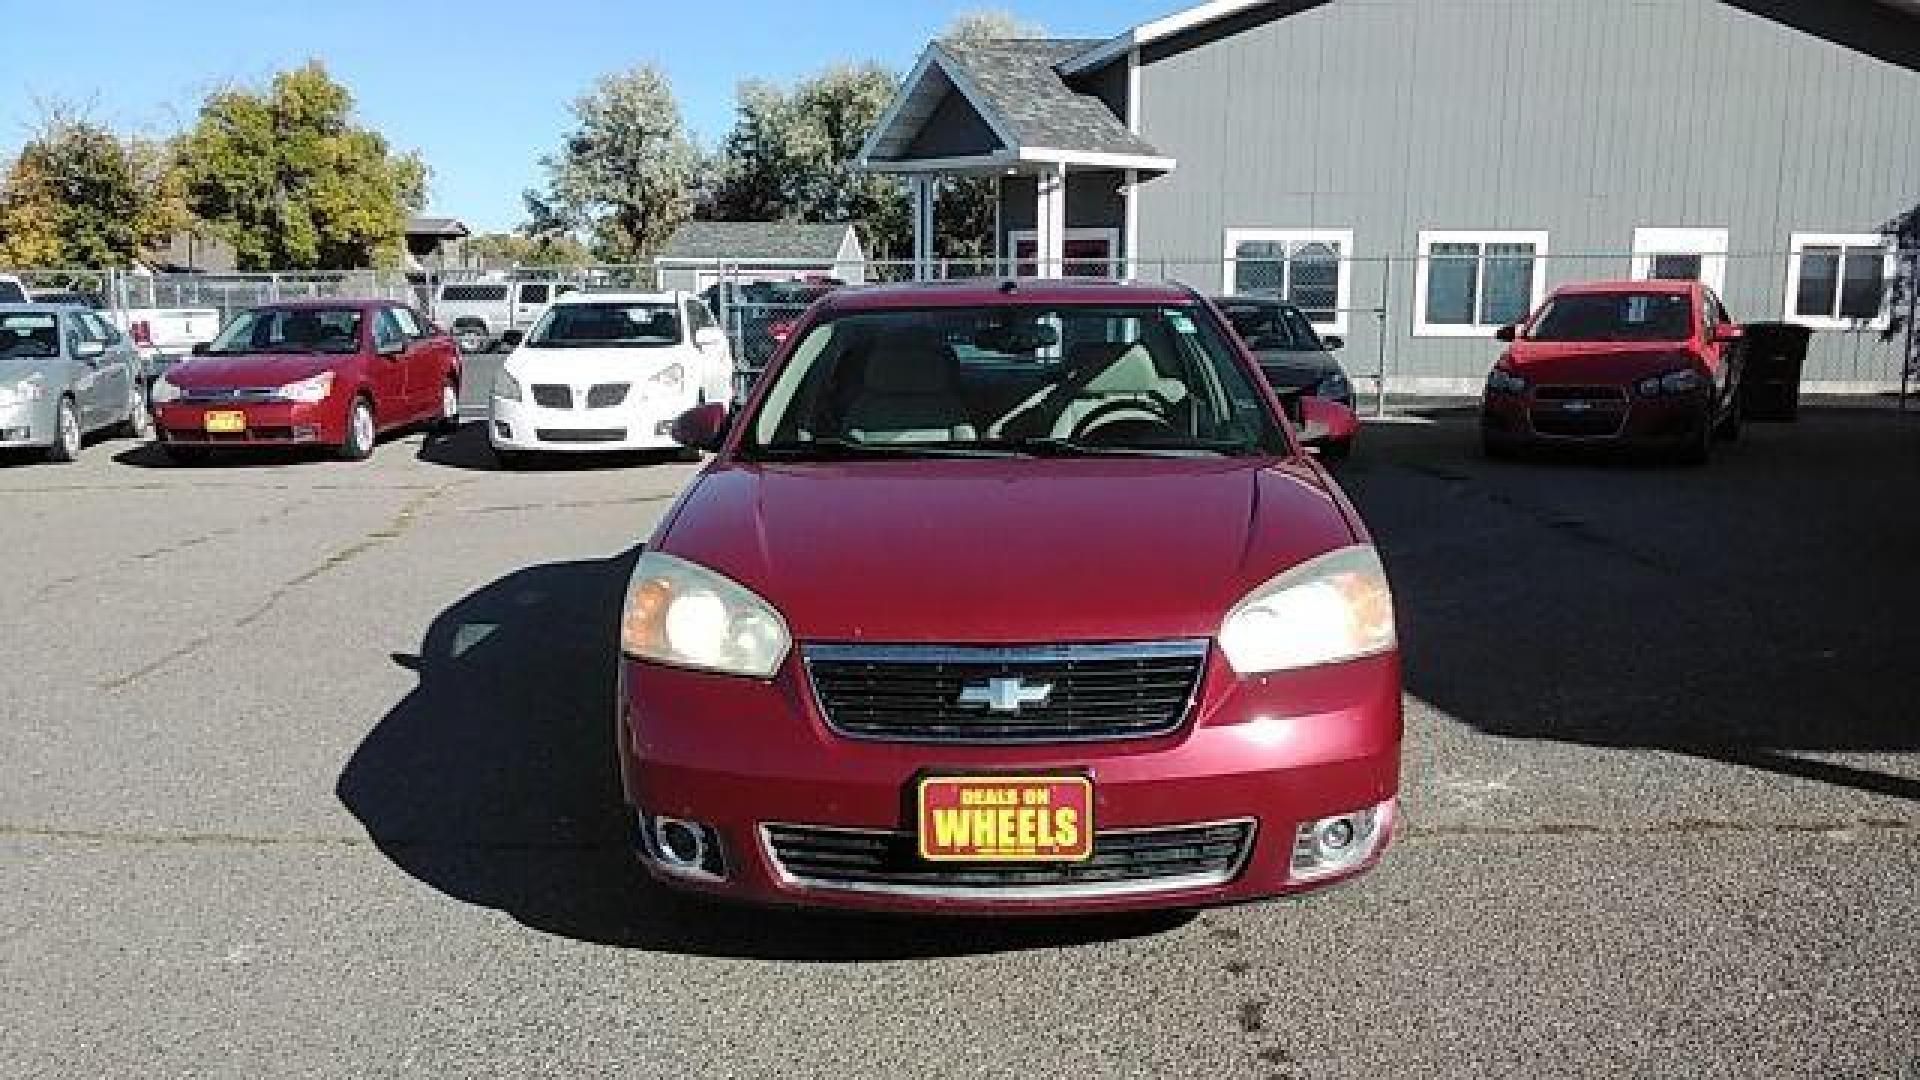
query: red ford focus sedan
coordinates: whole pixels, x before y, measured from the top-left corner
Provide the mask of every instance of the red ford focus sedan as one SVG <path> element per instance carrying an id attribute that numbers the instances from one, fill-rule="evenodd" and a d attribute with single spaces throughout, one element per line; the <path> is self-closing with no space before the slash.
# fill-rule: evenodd
<path id="1" fill-rule="evenodd" d="M 642 861 L 660 881 L 757 903 L 1002 913 L 1193 907 L 1299 892 L 1348 878 L 1374 865 L 1394 829 L 1402 730 L 1400 663 L 1389 586 L 1360 517 L 1286 421 L 1257 366 L 1210 304 L 1186 289 L 1142 285 L 1025 283 L 898 287 L 831 294 L 802 319 L 744 408 L 705 405 L 680 418 L 676 437 L 717 454 L 660 525 L 633 573 L 623 615 L 617 749 Z"/>
<path id="2" fill-rule="evenodd" d="M 1555 444 L 1609 446 L 1662 452 L 1685 464 L 1704 464 L 1716 439 L 1736 439 L 1741 429 L 1742 327 L 1732 322 L 1713 290 L 1695 281 L 1630 281 L 1569 285 L 1558 289 L 1526 323 L 1499 331 L 1509 348 L 1490 373 L 1483 400 L 1482 431 L 1486 453 L 1498 457 L 1528 446 Z"/>
<path id="3" fill-rule="evenodd" d="M 151 396 L 161 448 L 175 461 L 196 462 L 213 449 L 286 445 L 333 446 L 349 461 L 369 457 L 380 432 L 421 423 L 450 427 L 459 421 L 460 356 L 454 341 L 409 306 L 385 301 L 315 301 L 259 307 L 242 312 L 210 343 L 196 348 L 193 358 L 170 368 L 154 383 Z"/>

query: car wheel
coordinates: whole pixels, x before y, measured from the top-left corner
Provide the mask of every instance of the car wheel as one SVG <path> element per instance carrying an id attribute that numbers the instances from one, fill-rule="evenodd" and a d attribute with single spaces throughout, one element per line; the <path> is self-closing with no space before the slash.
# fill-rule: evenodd
<path id="1" fill-rule="evenodd" d="M 124 425 L 124 431 L 127 436 L 136 440 L 146 440 L 152 437 L 154 428 L 154 420 L 144 394 L 136 385 L 130 392 L 130 399 L 128 409 L 128 419 Z"/>
<path id="2" fill-rule="evenodd" d="M 443 384 L 439 413 L 433 424 L 433 430 L 438 433 L 445 434 L 453 432 L 459 427 L 460 421 L 459 387 L 457 381 L 450 378 Z"/>
<path id="3" fill-rule="evenodd" d="M 45 452 L 49 461 L 60 463 L 76 462 L 81 451 L 83 438 L 73 400 L 69 397 L 62 397 L 57 407 L 54 439 Z"/>
<path id="4" fill-rule="evenodd" d="M 207 449 L 199 447 L 185 447 L 169 443 L 161 443 L 161 452 L 172 463 L 179 466 L 196 466 L 206 464 L 210 458 L 210 453 Z"/>
<path id="5" fill-rule="evenodd" d="M 364 396 L 355 397 L 348 416 L 346 437 L 340 449 L 340 457 L 350 461 L 363 461 L 372 454 L 377 436 L 372 402 Z"/>

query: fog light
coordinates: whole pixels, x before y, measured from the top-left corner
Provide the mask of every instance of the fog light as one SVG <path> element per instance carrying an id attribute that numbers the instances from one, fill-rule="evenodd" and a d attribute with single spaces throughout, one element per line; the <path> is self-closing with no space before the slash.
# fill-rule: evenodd
<path id="1" fill-rule="evenodd" d="M 663 871 L 684 878 L 718 881 L 725 877 L 725 866 L 716 832 L 711 826 L 695 821 L 673 817 L 643 815 L 640 820 L 645 855 Z"/>
<path id="2" fill-rule="evenodd" d="M 1390 820 L 1394 803 L 1390 801 L 1349 813 L 1298 824 L 1291 863 L 1291 878 L 1296 881 L 1323 878 L 1351 870 L 1369 858 L 1377 848 L 1379 839 Z"/>

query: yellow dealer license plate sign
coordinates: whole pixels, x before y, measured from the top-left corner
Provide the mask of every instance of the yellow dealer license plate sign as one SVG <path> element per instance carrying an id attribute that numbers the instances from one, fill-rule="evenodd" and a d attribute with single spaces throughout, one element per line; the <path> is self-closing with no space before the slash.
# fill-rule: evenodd
<path id="1" fill-rule="evenodd" d="M 926 777 L 920 781 L 917 800 L 919 853 L 923 859 L 939 862 L 986 861 L 1077 862 L 1092 857 L 1092 783 L 1083 776 L 974 776 L 970 777 Z"/>
<path id="2" fill-rule="evenodd" d="M 210 433 L 240 433 L 245 431 L 247 427 L 245 413 L 240 411 L 210 411 L 204 414 L 204 429 Z"/>

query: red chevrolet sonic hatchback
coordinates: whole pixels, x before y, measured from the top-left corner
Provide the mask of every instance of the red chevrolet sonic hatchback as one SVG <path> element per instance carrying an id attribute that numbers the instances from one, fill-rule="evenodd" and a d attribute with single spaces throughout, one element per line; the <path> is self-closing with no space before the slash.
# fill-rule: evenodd
<path id="1" fill-rule="evenodd" d="M 1629 281 L 1564 285 L 1523 325 L 1503 328 L 1498 335 L 1509 347 L 1489 375 L 1483 402 L 1482 431 L 1487 454 L 1497 457 L 1528 445 L 1600 445 L 1660 451 L 1687 465 L 1705 463 L 1715 438 L 1737 438 L 1741 427 L 1742 327 L 1732 322 L 1714 292 L 1695 281 Z"/>
<path id="2" fill-rule="evenodd" d="M 1257 367 L 1210 304 L 1184 288 L 1024 282 L 836 292 L 809 311 L 737 415 L 711 404 L 682 416 L 675 435 L 717 455 L 665 518 L 633 573 L 623 615 L 617 749 L 644 865 L 668 884 L 751 901 L 849 907 L 996 912 L 1188 907 L 1293 893 L 1353 876 L 1377 861 L 1394 826 L 1402 731 L 1400 667 L 1389 587 L 1361 519 L 1286 422 Z"/>

